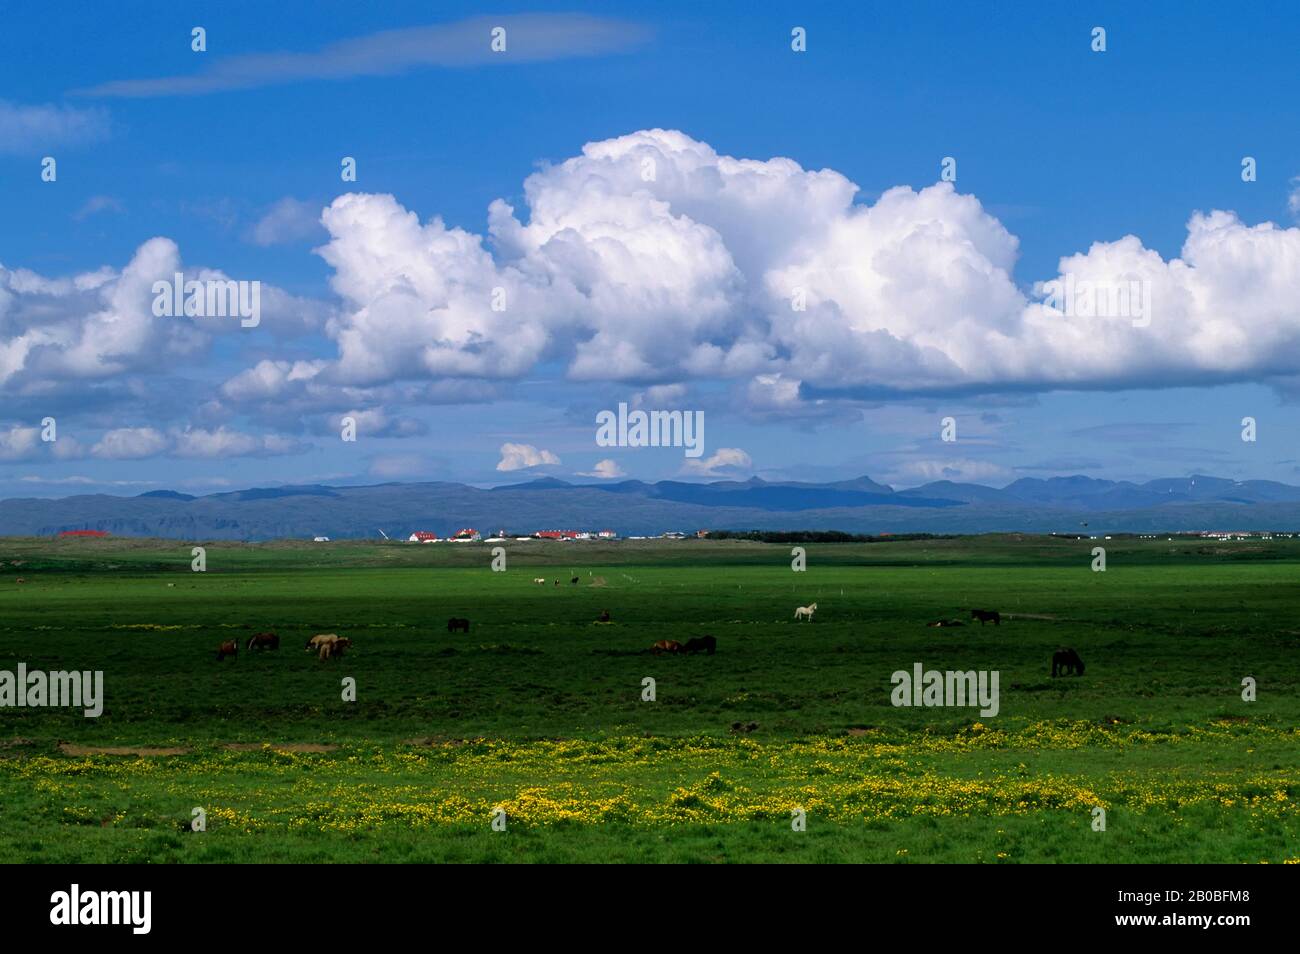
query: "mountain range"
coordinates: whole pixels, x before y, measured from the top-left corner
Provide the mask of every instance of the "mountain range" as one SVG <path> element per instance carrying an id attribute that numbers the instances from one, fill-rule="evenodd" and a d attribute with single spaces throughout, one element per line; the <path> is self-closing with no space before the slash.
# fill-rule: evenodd
<path id="1" fill-rule="evenodd" d="M 853 533 L 1110 532 L 1154 532 L 1200 530 L 1284 530 L 1300 528 L 1300 487 L 1263 480 L 1240 481 L 1199 475 L 1135 483 L 1078 476 L 1020 479 L 1002 488 L 944 480 L 900 491 L 866 477 L 829 483 L 771 482 L 760 479 L 703 483 L 626 481 L 576 485 L 552 478 L 486 489 L 450 482 L 393 483 L 365 486 L 308 485 L 250 489 L 196 496 L 163 489 L 129 497 L 95 494 L 60 498 L 17 498 L 0 501 L 0 536 L 46 536 L 66 530 L 93 529 L 120 535 L 189 539 L 376 538 L 382 529 L 395 539 L 423 529 L 444 536 L 466 527 L 523 534 L 542 529 L 611 529 L 623 536 L 703 529 L 760 530 L 836 530 Z"/>

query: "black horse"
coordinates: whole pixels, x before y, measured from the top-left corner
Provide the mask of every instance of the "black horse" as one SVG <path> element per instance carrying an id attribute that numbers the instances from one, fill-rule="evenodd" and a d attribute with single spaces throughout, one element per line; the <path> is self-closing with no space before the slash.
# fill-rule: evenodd
<path id="1" fill-rule="evenodd" d="M 980 620 L 982 626 L 988 621 L 992 621 L 999 626 L 1001 617 L 999 611 L 992 611 L 977 609 L 971 610 L 971 618 Z"/>
<path id="2" fill-rule="evenodd" d="M 1054 652 L 1052 660 L 1052 677 L 1071 673 L 1078 676 L 1082 676 L 1085 669 L 1084 663 L 1074 648 L 1064 648 Z"/>
<path id="3" fill-rule="evenodd" d="M 470 629 L 470 621 L 465 618 L 459 618 L 453 617 L 448 619 L 447 630 L 450 634 L 457 631 L 462 631 L 468 634 Z"/>
<path id="4" fill-rule="evenodd" d="M 700 637 L 692 637 L 682 646 L 682 653 L 691 654 L 699 652 L 704 652 L 709 655 L 715 654 L 716 646 L 716 638 L 711 635 L 707 635 Z"/>

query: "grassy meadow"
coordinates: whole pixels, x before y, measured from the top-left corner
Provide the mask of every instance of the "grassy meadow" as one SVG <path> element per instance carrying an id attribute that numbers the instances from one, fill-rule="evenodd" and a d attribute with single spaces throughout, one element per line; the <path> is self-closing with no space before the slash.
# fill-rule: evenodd
<path id="1" fill-rule="evenodd" d="M 151 540 L 0 540 L 0 670 L 103 670 L 104 714 L 87 720 L 79 709 L 0 708 L 0 856 L 16 861 L 816 861 L 875 862 L 1280 862 L 1300 860 L 1300 541 L 1091 540 L 987 536 L 853 544 L 807 544 L 807 571 L 792 572 L 790 545 L 700 540 L 506 544 L 507 571 L 491 571 L 491 545 L 383 543 L 206 544 L 207 572 L 191 572 L 191 543 Z M 921 662 L 927 669 L 999 671 L 1000 711 L 892 706 L 890 674 Z M 281 635 L 281 649 L 216 662 L 217 643 L 268 629 Z M 652 642 L 709 633 L 719 641 L 716 656 L 650 656 Z M 308 636 L 329 631 L 354 639 L 344 658 L 322 661 L 302 650 Z M 1088 665 L 1083 677 L 1050 678 L 1052 651 L 1073 646 Z M 971 624 L 971 607 L 1000 610 L 1002 626 Z M 815 622 L 795 623 L 795 606 L 817 602 Z M 1092 547 L 1107 547 L 1107 572 L 1092 572 Z M 471 619 L 470 634 L 446 632 L 450 615 Z M 1258 701 L 1241 700 L 1245 676 L 1258 680 Z M 189 831 L 192 808 L 204 809 L 207 831 Z M 967 626 L 935 630 L 926 623 L 959 616 Z M 505 809 L 506 832 L 491 830 L 493 809 Z M 792 810 L 806 812 L 806 831 L 791 830 Z M 1094 808 L 1105 808 L 1106 831 L 1093 831 Z M 343 701 L 343 678 L 355 679 L 355 701 Z M 655 679 L 655 701 L 642 701 L 645 678 Z"/>

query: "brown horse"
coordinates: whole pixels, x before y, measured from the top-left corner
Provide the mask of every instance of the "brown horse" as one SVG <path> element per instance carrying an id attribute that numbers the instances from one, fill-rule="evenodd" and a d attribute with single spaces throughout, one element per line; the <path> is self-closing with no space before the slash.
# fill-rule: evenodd
<path id="1" fill-rule="evenodd" d="M 228 655 L 237 658 L 238 650 L 239 649 L 237 641 L 231 640 L 220 642 L 216 655 L 217 661 L 222 661 Z"/>
<path id="2" fill-rule="evenodd" d="M 682 644 L 675 640 L 660 640 L 653 644 L 650 651 L 657 656 L 665 653 L 676 654 L 683 652 Z"/>
<path id="3" fill-rule="evenodd" d="M 279 646 L 279 638 L 277 634 L 273 632 L 258 632 L 249 638 L 246 649 L 250 651 L 254 649 L 273 649 L 278 650 Z"/>

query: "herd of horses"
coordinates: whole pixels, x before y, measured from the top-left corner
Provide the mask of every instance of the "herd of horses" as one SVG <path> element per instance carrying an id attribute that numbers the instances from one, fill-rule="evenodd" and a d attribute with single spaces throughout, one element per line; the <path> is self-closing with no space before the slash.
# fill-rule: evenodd
<path id="1" fill-rule="evenodd" d="M 1075 649 L 1063 646 L 1053 654 L 1051 677 L 1070 674 L 1082 676 L 1085 668 L 1084 663 Z M 996 610 L 972 609 L 970 616 L 972 620 L 979 620 L 981 626 L 990 621 L 996 626 L 1000 626 L 1002 615 Z M 965 625 L 960 619 L 941 619 L 928 624 L 928 626 L 937 628 L 960 627 Z"/>
<path id="2" fill-rule="evenodd" d="M 690 655 L 701 653 L 712 655 L 716 652 L 717 640 L 713 635 L 690 637 L 686 642 L 668 639 L 656 641 L 647 651 L 655 655 Z M 315 652 L 321 661 L 339 657 L 352 645 L 351 639 L 333 634 L 318 634 L 308 640 L 305 649 L 309 652 Z M 1082 676 L 1085 670 L 1084 663 L 1075 649 L 1064 647 L 1053 653 L 1051 676 L 1071 675 Z M 258 632 L 249 637 L 246 647 L 247 651 L 279 649 L 279 636 L 273 632 Z M 997 610 L 971 609 L 969 618 L 980 621 L 981 627 L 989 621 L 1000 627 L 1002 616 Z M 229 656 L 238 659 L 239 645 L 236 640 L 226 640 L 219 644 L 216 656 L 218 662 Z M 447 624 L 447 631 L 469 633 L 471 624 L 468 618 L 450 617 Z M 817 606 L 816 602 L 795 608 L 794 619 L 812 622 Z M 941 619 L 927 625 L 942 628 L 964 626 L 960 619 Z M 606 608 L 595 622 L 606 624 L 611 622 L 610 612 Z M 545 578 L 536 578 L 533 583 L 545 584 Z M 575 576 L 570 582 L 577 584 L 580 578 Z"/>
<path id="3" fill-rule="evenodd" d="M 320 660 L 341 657 L 346 649 L 352 646 L 352 639 L 334 634 L 318 634 L 308 639 L 304 651 L 315 652 Z M 262 650 L 278 650 L 280 646 L 279 635 L 273 632 L 262 632 L 251 635 L 245 647 L 247 651 Z M 238 659 L 239 643 L 235 640 L 225 640 L 219 644 L 216 655 L 218 663 L 228 656 Z"/>

